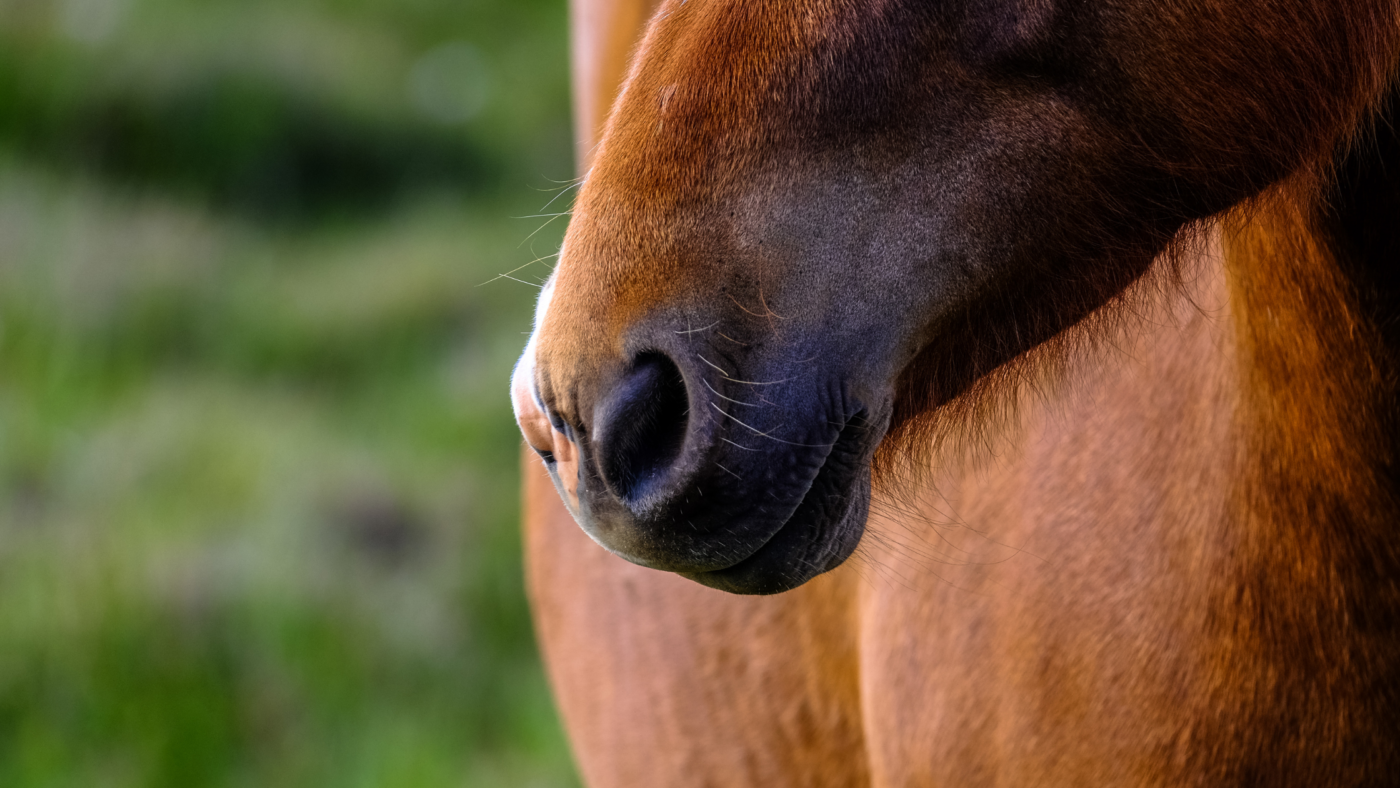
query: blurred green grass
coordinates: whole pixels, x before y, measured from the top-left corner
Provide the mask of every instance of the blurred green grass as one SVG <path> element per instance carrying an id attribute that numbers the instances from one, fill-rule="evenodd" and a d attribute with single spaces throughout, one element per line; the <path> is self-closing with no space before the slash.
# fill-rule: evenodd
<path id="1" fill-rule="evenodd" d="M 533 288 L 496 274 L 539 280 L 563 228 L 531 218 L 570 174 L 563 0 L 63 0 L 0 0 L 0 786 L 565 786 L 577 784 L 537 661 L 522 589 L 518 528 L 517 438 L 505 383 L 528 326 Z"/>

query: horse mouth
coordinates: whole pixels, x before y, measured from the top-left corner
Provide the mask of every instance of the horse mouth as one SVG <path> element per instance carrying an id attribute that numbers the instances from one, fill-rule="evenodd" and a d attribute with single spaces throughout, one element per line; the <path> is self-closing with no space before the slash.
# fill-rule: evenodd
<path id="1" fill-rule="evenodd" d="M 866 414 L 862 411 L 847 421 L 805 494 L 787 521 L 751 554 L 737 563 L 722 569 L 681 574 L 689 579 L 717 589 L 740 594 L 774 594 L 794 588 L 844 562 L 856 548 L 862 535 L 870 504 L 870 459 L 873 454 Z"/>

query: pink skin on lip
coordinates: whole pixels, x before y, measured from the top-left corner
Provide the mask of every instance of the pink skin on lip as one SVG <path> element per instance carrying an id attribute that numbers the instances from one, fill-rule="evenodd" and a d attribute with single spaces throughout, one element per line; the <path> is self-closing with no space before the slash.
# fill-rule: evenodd
<path id="1" fill-rule="evenodd" d="M 516 366 L 511 380 L 511 397 L 516 420 L 528 445 L 538 452 L 550 452 L 554 457 L 556 478 L 570 511 L 577 517 L 578 507 L 578 449 L 564 434 L 554 428 L 535 395 L 534 380 L 536 338 L 533 334 Z M 535 324 L 537 332 L 544 319 L 554 284 L 552 278 L 543 289 L 537 308 Z"/>

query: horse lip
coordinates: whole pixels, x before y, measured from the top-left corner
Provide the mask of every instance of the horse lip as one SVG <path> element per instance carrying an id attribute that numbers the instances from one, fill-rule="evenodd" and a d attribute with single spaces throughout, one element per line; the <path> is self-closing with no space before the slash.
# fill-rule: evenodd
<path id="1" fill-rule="evenodd" d="M 843 459 L 862 455 L 864 427 L 859 424 L 865 415 L 863 411 L 849 420 L 836 439 L 809 487 L 787 520 L 743 558 L 726 567 L 682 575 L 705 585 L 737 593 L 777 593 L 799 585 L 816 575 L 834 568 L 846 559 L 855 546 L 855 542 L 835 545 L 834 552 L 828 549 L 845 535 L 837 531 L 850 517 L 853 507 L 864 508 L 869 505 L 868 492 L 856 489 L 860 473 L 869 467 L 868 456 L 843 469 L 835 467 Z M 749 570 L 759 570 L 757 563 L 775 557 L 764 553 L 781 547 L 797 528 L 817 528 L 818 558 L 824 551 L 828 560 L 821 565 L 812 565 L 804 554 L 797 554 L 797 563 L 804 564 L 801 577 L 785 574 L 778 577 L 762 577 L 756 584 L 741 577 Z M 801 522 L 810 508 L 820 506 L 817 496 L 833 497 L 839 495 L 844 504 L 839 511 L 815 521 Z M 792 556 L 776 556 L 780 564 Z M 799 551 L 810 542 L 797 544 Z"/>
<path id="2" fill-rule="evenodd" d="M 556 422 L 558 418 L 544 403 L 533 381 L 533 359 L 531 350 L 527 350 L 512 377 L 511 397 L 517 423 L 521 430 L 526 443 L 544 462 L 570 511 L 579 511 L 579 492 L 577 484 L 578 448 L 566 425 L 563 430 Z M 574 481 L 570 488 L 571 477 Z"/>

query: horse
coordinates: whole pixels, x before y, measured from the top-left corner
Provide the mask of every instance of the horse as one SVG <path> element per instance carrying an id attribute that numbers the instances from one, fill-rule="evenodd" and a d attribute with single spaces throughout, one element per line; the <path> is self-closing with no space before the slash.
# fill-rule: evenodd
<path id="1" fill-rule="evenodd" d="M 542 291 L 531 338 L 512 379 L 512 401 L 526 441 L 524 531 L 528 589 L 543 657 L 582 776 L 589 786 L 1378 786 L 1400 782 L 1400 547 L 1396 452 L 1400 411 L 1400 139 L 1396 133 L 1400 8 L 1393 0 L 573 0 L 575 114 L 583 176 L 557 266 Z"/>

